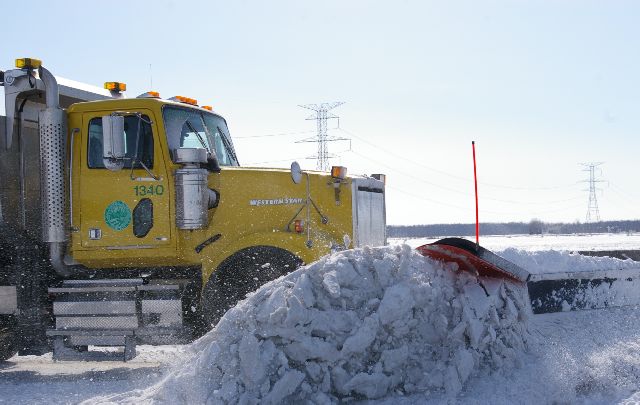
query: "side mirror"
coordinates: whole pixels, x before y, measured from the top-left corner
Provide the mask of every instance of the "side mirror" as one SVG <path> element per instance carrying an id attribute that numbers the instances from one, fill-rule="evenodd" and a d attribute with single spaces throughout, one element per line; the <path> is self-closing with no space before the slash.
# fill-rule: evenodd
<path id="1" fill-rule="evenodd" d="M 216 173 L 220 173 L 221 171 L 221 167 L 220 167 L 216 152 L 212 148 L 211 153 L 210 152 L 207 156 L 207 166 L 206 166 L 209 171 Z"/>
<path id="2" fill-rule="evenodd" d="M 106 168 L 112 171 L 116 171 L 120 170 L 124 167 L 126 154 L 125 147 L 124 117 L 117 115 L 102 116 L 103 146 L 102 151 L 103 161 Z"/>
<path id="3" fill-rule="evenodd" d="M 291 165 L 291 171 L 290 169 L 292 181 L 296 184 L 299 184 L 301 181 L 303 173 L 299 164 L 297 161 L 293 161 Z"/>

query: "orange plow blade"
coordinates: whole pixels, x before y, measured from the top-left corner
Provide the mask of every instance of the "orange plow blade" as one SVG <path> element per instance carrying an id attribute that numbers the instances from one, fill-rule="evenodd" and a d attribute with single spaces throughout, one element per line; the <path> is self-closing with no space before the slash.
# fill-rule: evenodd
<path id="1" fill-rule="evenodd" d="M 438 260 L 446 262 L 454 262 L 458 264 L 460 270 L 469 272 L 479 277 L 483 277 L 507 279 L 521 283 L 526 283 L 530 277 L 530 273 L 513 263 L 468 240 L 460 238 L 445 238 L 430 244 L 423 245 L 416 248 L 422 255 Z"/>

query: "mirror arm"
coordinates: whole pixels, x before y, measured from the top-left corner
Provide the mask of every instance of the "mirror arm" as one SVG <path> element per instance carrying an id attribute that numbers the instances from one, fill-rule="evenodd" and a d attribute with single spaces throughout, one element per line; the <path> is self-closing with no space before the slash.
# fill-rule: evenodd
<path id="1" fill-rule="evenodd" d="M 161 180 L 161 177 L 156 175 L 150 171 L 150 170 L 142 161 L 138 160 L 137 159 L 137 163 L 139 163 L 145 170 L 149 176 L 156 180 L 156 181 Z M 131 170 L 130 175 L 131 180 L 135 180 L 137 179 L 133 176 L 133 172 L 134 162 L 132 162 L 132 166 Z"/>
<path id="2" fill-rule="evenodd" d="M 210 171 L 215 173 L 219 173 L 221 172 L 221 168 L 218 161 L 211 156 L 213 155 L 209 155 L 207 158 L 207 166 Z"/>
<path id="3" fill-rule="evenodd" d="M 135 113 L 138 118 L 138 123 L 136 137 L 136 141 L 135 152 L 134 156 L 131 162 L 130 177 L 131 181 L 137 179 L 133 175 L 133 171 L 136 164 L 139 163 L 145 170 L 150 177 L 157 181 L 160 180 L 160 177 L 151 172 L 149 168 L 146 166 L 142 160 L 138 159 L 139 141 L 140 137 L 141 123 L 143 121 L 146 123 L 151 124 L 151 121 L 144 120 L 140 113 Z"/>

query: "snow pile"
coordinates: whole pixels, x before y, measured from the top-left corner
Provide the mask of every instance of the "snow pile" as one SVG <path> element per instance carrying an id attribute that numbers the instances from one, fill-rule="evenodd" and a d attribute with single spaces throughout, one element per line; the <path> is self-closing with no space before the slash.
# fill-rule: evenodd
<path id="1" fill-rule="evenodd" d="M 567 313 L 556 313 L 531 316 L 529 324 L 530 337 L 528 341 L 529 350 L 523 361 L 523 366 L 510 372 L 507 380 L 498 373 L 469 380 L 463 394 L 456 398 L 456 405 L 498 405 L 581 404 L 585 405 L 640 404 L 640 328 L 640 312 L 632 307 L 591 311 L 574 311 Z M 394 399 L 379 402 L 378 405 L 440 405 L 448 402 L 445 396 L 418 394 L 406 397 L 401 401 Z"/>
<path id="2" fill-rule="evenodd" d="M 470 376 L 508 370 L 519 364 L 527 344 L 526 318 L 529 312 L 521 288 L 505 282 L 492 281 L 480 286 L 473 276 L 463 273 L 456 277 L 440 263 L 424 258 L 406 246 L 358 249 L 334 254 L 266 285 L 227 313 L 215 329 L 193 344 L 191 357 L 155 386 L 143 390 L 91 402 L 146 403 L 258 403 L 273 404 L 287 402 L 331 403 L 349 399 L 367 399 L 434 391 L 452 396 L 460 392 Z"/>
<path id="3" fill-rule="evenodd" d="M 586 256 L 566 251 L 549 250 L 532 252 L 513 248 L 509 248 L 497 253 L 498 255 L 518 265 L 533 274 L 559 273 L 566 272 L 579 272 L 600 271 L 630 269 L 640 269 L 640 263 L 634 261 L 630 259 L 624 260 L 608 257 L 598 257 Z"/>

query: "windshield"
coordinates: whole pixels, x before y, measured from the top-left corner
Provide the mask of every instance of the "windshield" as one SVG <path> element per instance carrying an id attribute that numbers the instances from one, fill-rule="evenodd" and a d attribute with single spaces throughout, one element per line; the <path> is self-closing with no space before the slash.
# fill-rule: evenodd
<path id="1" fill-rule="evenodd" d="M 203 148 L 210 152 L 215 151 L 218 161 L 221 166 L 237 166 L 239 165 L 233 146 L 225 120 L 219 116 L 193 109 L 165 106 L 163 110 L 164 123 L 166 131 L 168 144 L 171 151 L 180 148 Z"/>

